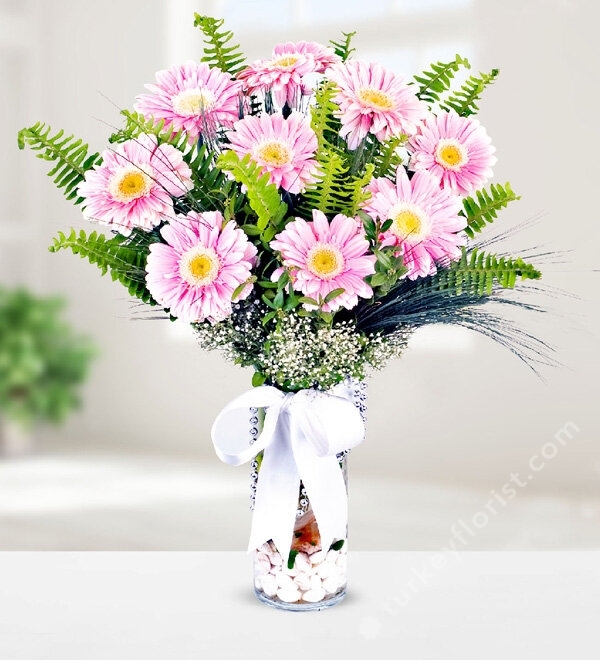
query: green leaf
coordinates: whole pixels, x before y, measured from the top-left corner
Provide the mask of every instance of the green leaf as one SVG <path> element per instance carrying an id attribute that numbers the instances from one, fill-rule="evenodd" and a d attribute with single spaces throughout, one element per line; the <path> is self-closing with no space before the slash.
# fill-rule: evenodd
<path id="1" fill-rule="evenodd" d="M 140 230 L 134 230 L 129 238 L 118 234 L 109 239 L 105 236 L 94 231 L 89 234 L 82 230 L 78 233 L 73 228 L 68 236 L 62 232 L 58 233 L 49 249 L 50 253 L 65 249 L 69 249 L 74 253 L 94 264 L 100 269 L 102 275 L 109 273 L 113 281 L 117 281 L 127 288 L 129 294 L 149 304 L 156 304 L 146 286 L 145 275 L 145 266 L 151 240 Z"/>
<path id="2" fill-rule="evenodd" d="M 500 184 L 492 184 L 488 190 L 484 189 L 477 191 L 475 197 L 466 197 L 463 201 L 463 210 L 461 214 L 467 217 L 467 226 L 464 230 L 471 239 L 475 234 L 483 229 L 487 223 L 491 223 L 496 219 L 498 211 L 504 208 L 512 201 L 520 199 L 514 192 L 508 182 L 503 186 Z"/>
<path id="3" fill-rule="evenodd" d="M 493 291 L 495 285 L 505 288 L 514 288 L 518 278 L 523 279 L 541 279 L 541 272 L 520 258 L 508 257 L 494 255 L 475 248 L 469 252 L 464 247 L 461 259 L 445 269 L 441 269 L 429 279 L 428 285 L 433 286 L 438 290 L 449 290 L 455 295 L 467 294 L 481 296 L 490 295 Z"/>
<path id="4" fill-rule="evenodd" d="M 288 569 L 293 569 L 295 561 L 295 559 L 299 551 L 294 549 L 290 550 L 290 551 L 288 559 L 287 564 Z"/>
<path id="5" fill-rule="evenodd" d="M 333 48 L 336 54 L 341 58 L 343 62 L 346 62 L 347 60 L 356 49 L 351 47 L 351 42 L 353 38 L 357 33 L 356 31 L 352 32 L 342 32 L 343 39 L 337 42 L 330 39 L 330 44 Z"/>
<path id="6" fill-rule="evenodd" d="M 414 77 L 415 82 L 419 84 L 419 88 L 416 94 L 420 99 L 426 102 L 430 105 L 439 101 L 441 95 L 450 88 L 451 82 L 456 72 L 462 67 L 469 69 L 470 65 L 469 61 L 457 54 L 454 60 L 447 62 L 441 62 L 433 63 L 429 69 Z"/>
<path id="7" fill-rule="evenodd" d="M 311 305 L 316 307 L 320 306 L 319 305 L 318 301 L 311 297 L 309 297 L 303 296 L 299 298 L 299 303 L 304 304 Z"/>
<path id="8" fill-rule="evenodd" d="M 440 106 L 445 111 L 453 110 L 462 116 L 468 116 L 477 113 L 479 110 L 477 103 L 486 87 L 495 81 L 499 74 L 499 69 L 493 69 L 488 73 L 481 73 L 477 76 L 470 76 L 460 89 L 451 94 Z"/>
<path id="9" fill-rule="evenodd" d="M 326 295 L 323 302 L 326 304 L 333 300 L 340 295 L 345 292 L 345 288 L 336 288 L 330 292 Z"/>
<path id="10" fill-rule="evenodd" d="M 258 387 L 262 385 L 266 382 L 267 378 L 266 375 L 260 372 L 257 371 L 253 374 L 252 379 L 252 386 L 254 387 Z"/>
<path id="11" fill-rule="evenodd" d="M 200 61 L 205 62 L 212 68 L 216 67 L 234 77 L 245 67 L 245 58 L 239 46 L 230 43 L 234 36 L 231 31 L 221 30 L 224 24 L 224 19 L 218 19 L 194 13 L 194 26 L 200 28 L 205 37 L 204 55 Z"/>
<path id="12" fill-rule="evenodd" d="M 81 203 L 84 199 L 77 194 L 77 187 L 84 180 L 85 172 L 101 162 L 101 157 L 97 152 L 88 156 L 88 145 L 73 136 L 65 136 L 63 129 L 51 136 L 52 129 L 42 122 L 38 122 L 29 128 L 22 129 L 18 134 L 18 147 L 23 150 L 26 145 L 37 152 L 37 157 L 55 164 L 48 173 L 58 188 L 62 190 L 67 200 L 73 200 L 76 205 Z"/>
<path id="13" fill-rule="evenodd" d="M 246 194 L 250 205 L 257 217 L 256 225 L 262 231 L 266 229 L 269 224 L 278 227 L 285 216 L 288 207 L 281 199 L 277 187 L 269 182 L 269 173 L 262 174 L 260 165 L 251 160 L 249 153 L 241 160 L 235 151 L 227 151 L 220 155 L 216 164 L 219 169 L 230 173 L 237 182 L 245 186 L 247 190 Z"/>
<path id="14" fill-rule="evenodd" d="M 336 551 L 340 551 L 344 544 L 344 540 L 339 540 L 331 544 L 330 549 Z"/>

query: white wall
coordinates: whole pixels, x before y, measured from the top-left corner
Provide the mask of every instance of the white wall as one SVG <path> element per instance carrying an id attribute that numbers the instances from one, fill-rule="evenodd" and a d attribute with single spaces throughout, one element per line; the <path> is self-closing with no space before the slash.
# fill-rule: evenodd
<path id="1" fill-rule="evenodd" d="M 505 350 L 480 337 L 433 335 L 434 348 L 424 339 L 370 382 L 369 441 L 353 453 L 353 470 L 367 472 L 395 471 L 402 479 L 496 486 L 505 482 L 511 472 L 524 472 L 528 459 L 570 419 L 582 429 L 579 438 L 536 479 L 536 488 L 579 492 L 599 490 L 600 455 L 596 414 L 598 355 L 595 327 L 598 319 L 597 228 L 595 199 L 598 133 L 595 101 L 598 60 L 591 1 L 536 0 L 404 2 L 343 3 L 331 1 L 190 2 L 170 3 L 157 0 L 106 0 L 102 2 L 55 0 L 51 3 L 32 2 L 39 39 L 39 105 L 19 114 L 22 126 L 41 119 L 86 138 L 94 149 L 102 149 L 111 124 L 119 123 L 116 107 L 128 107 L 156 71 L 184 57 L 197 57 L 199 40 L 192 26 L 192 11 L 218 12 L 229 18 L 250 58 L 266 56 L 277 40 L 337 38 L 342 29 L 358 29 L 358 54 L 397 66 L 416 67 L 460 49 L 468 53 L 476 70 L 501 69 L 501 77 L 482 102 L 481 118 L 497 145 L 496 181 L 510 180 L 524 199 L 502 215 L 503 227 L 540 215 L 540 223 L 508 241 L 513 252 L 522 246 L 541 245 L 550 250 L 572 250 L 567 266 L 545 265 L 545 281 L 582 297 L 578 303 L 561 296 L 550 302 L 559 312 L 536 320 L 534 331 L 558 345 L 564 368 L 544 371 L 547 382 L 540 381 Z M 87 226 L 43 176 L 44 163 L 36 162 L 26 188 L 42 198 L 35 238 L 20 245 L 19 262 L 34 264 L 38 276 L 31 278 L 40 290 L 64 292 L 71 301 L 71 318 L 82 328 L 94 334 L 103 351 L 88 382 L 86 408 L 60 432 L 47 435 L 69 442 L 110 443 L 195 452 L 215 462 L 208 434 L 212 419 L 221 406 L 248 386 L 250 375 L 197 348 L 191 339 L 179 338 L 166 321 L 132 321 L 136 310 L 119 285 L 98 277 L 94 269 L 70 254 L 49 255 L 44 248 L 58 229 Z M 32 161 L 32 154 L 17 154 L 12 141 L 3 151 L 2 158 Z M 427 5 L 435 8 L 419 13 L 414 8 Z"/>

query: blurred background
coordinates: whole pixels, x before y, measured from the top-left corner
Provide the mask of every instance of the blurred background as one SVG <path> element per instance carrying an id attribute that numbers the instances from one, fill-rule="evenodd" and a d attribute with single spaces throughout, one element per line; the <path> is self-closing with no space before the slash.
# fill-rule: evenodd
<path id="1" fill-rule="evenodd" d="M 251 374 L 199 349 L 186 326 L 139 319 L 145 312 L 128 299 L 125 290 L 70 253 L 48 254 L 47 247 L 56 231 L 87 226 L 46 176 L 46 163 L 17 150 L 16 132 L 40 120 L 82 137 L 95 150 L 104 150 L 107 136 L 120 124 L 119 109 L 129 107 L 158 70 L 202 54 L 201 35 L 193 27 L 193 11 L 224 17 L 251 60 L 268 56 L 275 42 L 304 39 L 325 42 L 355 29 L 357 54 L 411 76 L 433 61 L 461 54 L 469 58 L 475 71 L 500 68 L 500 79 L 485 94 L 479 115 L 497 147 L 496 182 L 510 181 L 523 198 L 503 212 L 490 234 L 526 223 L 526 227 L 504 241 L 501 249 L 517 253 L 525 247 L 565 254 L 541 263 L 549 295 L 533 294 L 531 299 L 550 311 L 515 319 L 533 333 L 556 347 L 561 368 L 542 368 L 540 378 L 507 351 L 489 340 L 462 330 L 430 328 L 417 333 L 404 357 L 370 379 L 367 441 L 352 452 L 350 467 L 350 533 L 354 549 L 439 549 L 448 542 L 452 524 L 470 521 L 514 475 L 516 495 L 468 539 L 467 549 L 543 549 L 600 547 L 600 454 L 598 413 L 598 236 L 597 197 L 599 128 L 596 116 L 598 52 L 592 0 L 279 0 L 102 0 L 0 0 L 0 287 L 25 286 L 37 296 L 62 295 L 68 301 L 64 320 L 96 346 L 97 355 L 81 393 L 85 405 L 62 426 L 36 425 L 28 437 L 7 443 L 0 464 L 0 549 L 243 549 L 249 533 L 249 469 L 223 466 L 213 453 L 209 432 L 214 416 L 231 398 L 249 388 Z M 580 430 L 562 446 L 553 437 L 569 421 Z M 546 465 L 534 475 L 527 464 L 534 455 Z"/>

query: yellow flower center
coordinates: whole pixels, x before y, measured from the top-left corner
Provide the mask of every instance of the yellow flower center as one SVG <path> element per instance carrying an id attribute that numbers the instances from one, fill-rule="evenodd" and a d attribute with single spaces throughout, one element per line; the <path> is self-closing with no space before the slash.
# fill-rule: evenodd
<path id="1" fill-rule="evenodd" d="M 391 96 L 379 90 L 367 87 L 368 88 L 363 88 L 358 91 L 357 96 L 360 102 L 365 106 L 377 111 L 389 111 L 395 107 L 395 103 Z"/>
<path id="2" fill-rule="evenodd" d="M 291 55 L 284 55 L 275 59 L 270 63 L 274 66 L 285 67 L 290 67 L 295 65 L 298 61 L 300 59 L 298 55 L 294 55 L 290 54 Z"/>
<path id="3" fill-rule="evenodd" d="M 340 249 L 332 245 L 317 243 L 309 252 L 307 256 L 307 266 L 310 271 L 322 280 L 329 280 L 335 277 L 341 273 L 346 263 Z"/>
<path id="4" fill-rule="evenodd" d="M 258 147 L 256 154 L 257 160 L 266 165 L 269 165 L 275 167 L 281 167 L 291 162 L 292 158 L 292 153 L 288 146 L 283 142 L 274 140 L 264 143 Z"/>
<path id="5" fill-rule="evenodd" d="M 173 110 L 178 114 L 182 116 L 195 116 L 199 115 L 203 112 L 208 112 L 214 109 L 216 100 L 214 93 L 208 89 L 204 88 L 185 89 L 171 99 Z"/>
<path id="6" fill-rule="evenodd" d="M 428 219 L 416 205 L 402 204 L 392 209 L 390 216 L 392 220 L 390 231 L 401 240 L 405 240 L 411 243 L 416 243 L 422 240 L 427 236 L 429 224 Z"/>
<path id="7" fill-rule="evenodd" d="M 201 287 L 212 283 L 219 274 L 220 264 L 218 256 L 212 248 L 206 248 L 201 246 L 197 246 L 184 253 L 180 262 L 180 274 L 183 280 L 192 286 Z"/>
<path id="8" fill-rule="evenodd" d="M 134 165 L 122 168 L 114 174 L 109 183 L 109 191 L 114 200 L 126 203 L 144 196 L 148 194 L 152 187 L 152 181 L 151 176 Z"/>
<path id="9" fill-rule="evenodd" d="M 460 170 L 468 161 L 467 153 L 463 145 L 454 139 L 443 139 L 438 142 L 435 154 L 436 162 L 446 169 L 453 170 Z"/>

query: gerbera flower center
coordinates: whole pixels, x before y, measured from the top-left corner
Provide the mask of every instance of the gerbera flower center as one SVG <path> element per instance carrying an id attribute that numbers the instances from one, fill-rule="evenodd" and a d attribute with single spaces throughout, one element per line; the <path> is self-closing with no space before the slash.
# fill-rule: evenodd
<path id="1" fill-rule="evenodd" d="M 297 55 L 292 54 L 288 54 L 272 60 L 271 65 L 278 67 L 291 67 L 295 65 L 299 61 L 300 57 Z"/>
<path id="2" fill-rule="evenodd" d="M 220 262 L 217 254 L 212 248 L 208 248 L 201 246 L 196 246 L 183 254 L 180 263 L 180 274 L 183 280 L 192 286 L 201 287 L 210 284 L 217 278 L 220 268 Z"/>
<path id="3" fill-rule="evenodd" d="M 388 111 L 395 107 L 395 103 L 391 96 L 380 90 L 369 87 L 360 89 L 357 93 L 357 96 L 360 102 L 365 106 L 377 111 Z"/>
<path id="4" fill-rule="evenodd" d="M 275 167 L 281 167 L 284 165 L 289 164 L 292 160 L 292 153 L 289 147 L 281 141 L 274 140 L 266 142 L 259 146 L 256 152 L 257 159 L 268 165 Z"/>
<path id="5" fill-rule="evenodd" d="M 393 208 L 391 214 L 392 224 L 389 231 L 402 240 L 411 243 L 415 243 L 423 240 L 427 236 L 428 232 L 429 223 L 427 218 L 419 208 L 413 205 L 404 204 Z"/>
<path id="6" fill-rule="evenodd" d="M 460 170 L 468 161 L 468 156 L 465 148 L 456 139 L 441 139 L 438 144 L 435 153 L 436 162 L 446 169 L 453 170 Z"/>
<path id="7" fill-rule="evenodd" d="M 125 203 L 142 197 L 148 194 L 152 187 L 152 178 L 138 167 L 132 165 L 120 169 L 114 174 L 109 183 L 109 191 L 114 200 Z"/>
<path id="8" fill-rule="evenodd" d="M 216 102 L 215 94 L 210 90 L 206 88 L 191 88 L 182 91 L 172 98 L 172 102 L 173 110 L 178 114 L 182 116 L 197 116 L 204 112 L 208 112 L 214 109 Z"/>
<path id="9" fill-rule="evenodd" d="M 323 280 L 329 280 L 335 277 L 341 273 L 345 264 L 345 260 L 340 249 L 332 245 L 318 243 L 308 252 L 307 259 L 307 267 L 316 276 Z"/>

